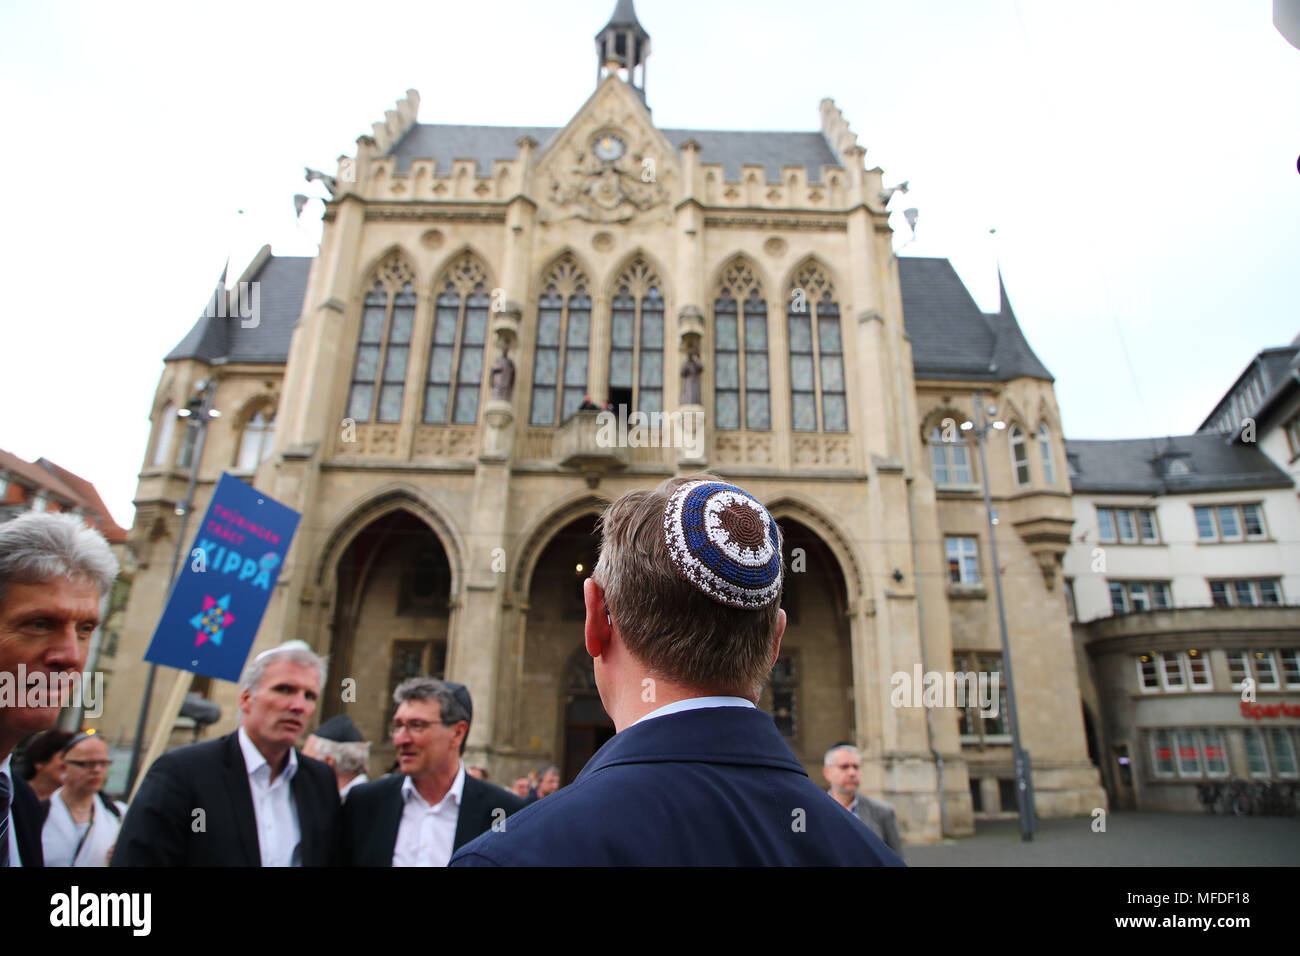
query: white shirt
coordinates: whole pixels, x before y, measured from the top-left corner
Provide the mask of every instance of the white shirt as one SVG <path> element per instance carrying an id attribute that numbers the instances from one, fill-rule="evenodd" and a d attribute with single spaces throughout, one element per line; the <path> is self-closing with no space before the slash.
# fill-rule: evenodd
<path id="1" fill-rule="evenodd" d="M 368 777 L 365 773 L 361 773 L 348 782 L 339 792 L 340 802 L 344 801 L 351 790 L 356 787 L 368 781 Z"/>
<path id="2" fill-rule="evenodd" d="M 419 793 L 409 776 L 404 779 L 401 790 L 403 809 L 392 860 L 393 867 L 434 866 L 445 867 L 451 858 L 466 774 L 465 768 L 461 760 L 456 777 L 447 793 L 438 804 L 431 806 Z"/>
<path id="3" fill-rule="evenodd" d="M 79 824 L 74 821 L 63 797 L 64 790 L 61 786 L 50 798 L 50 809 L 42 830 L 43 853 L 46 867 L 100 867 L 108 865 L 108 854 L 116 841 L 120 827 L 119 819 L 106 809 L 100 794 L 94 796 L 91 805 L 91 823 Z M 125 814 L 126 805 L 114 801 L 120 812 Z M 83 842 L 81 835 L 89 830 Z"/>
<path id="4" fill-rule="evenodd" d="M 12 810 L 14 798 L 14 782 L 10 767 L 12 753 L 0 763 L 0 773 L 9 778 L 10 804 L 8 811 L 8 817 L 9 867 L 21 867 L 22 863 L 19 852 Z"/>
<path id="5" fill-rule="evenodd" d="M 290 787 L 290 783 L 298 768 L 295 750 L 290 748 L 286 767 L 272 783 L 270 778 L 271 767 L 241 726 L 238 731 L 238 738 L 248 776 L 255 814 L 262 867 L 301 866 L 301 835 L 297 810 Z"/>
<path id="6" fill-rule="evenodd" d="M 747 707 L 756 710 L 756 704 L 744 698 L 728 696 L 709 696 L 705 697 L 690 698 L 670 703 L 654 710 L 633 722 L 632 726 L 643 721 L 682 712 L 698 709 L 721 707 Z"/>

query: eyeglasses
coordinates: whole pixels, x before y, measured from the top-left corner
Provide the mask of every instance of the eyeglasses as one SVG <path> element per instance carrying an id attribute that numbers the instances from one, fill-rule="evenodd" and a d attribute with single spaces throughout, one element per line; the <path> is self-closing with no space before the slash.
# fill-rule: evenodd
<path id="1" fill-rule="evenodd" d="M 69 760 L 64 761 L 68 764 L 84 769 L 95 769 L 108 768 L 112 762 L 111 760 Z"/>
<path id="2" fill-rule="evenodd" d="M 463 721 L 441 722 L 415 719 L 407 720 L 398 719 L 391 723 L 389 729 L 390 736 L 394 736 L 404 729 L 413 735 L 423 734 L 431 727 L 441 724 L 443 726 L 452 727 Z"/>

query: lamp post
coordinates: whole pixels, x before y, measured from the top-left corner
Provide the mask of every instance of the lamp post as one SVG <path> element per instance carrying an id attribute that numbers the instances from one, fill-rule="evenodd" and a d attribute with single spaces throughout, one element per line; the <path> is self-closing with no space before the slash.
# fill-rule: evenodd
<path id="1" fill-rule="evenodd" d="M 1006 424 L 999 420 L 987 421 L 986 414 L 996 415 L 995 407 L 985 407 L 982 390 L 977 390 L 974 397 L 975 420 L 962 422 L 961 429 L 975 432 L 980 462 L 983 495 L 989 532 L 989 538 L 1001 641 L 1002 665 L 1007 701 L 1007 715 L 1011 730 L 1018 807 L 1022 840 L 1031 841 L 1036 830 L 1036 816 L 1029 754 L 1022 748 L 1014 689 L 1011 655 L 1009 645 L 999 560 L 995 534 L 996 519 L 991 504 L 984 441 L 990 428 L 1000 431 L 1005 429 Z"/>
<path id="2" fill-rule="evenodd" d="M 189 481 L 184 501 L 176 506 L 176 512 L 181 518 L 168 584 L 168 598 L 176 581 L 186 541 L 189 517 L 192 510 L 199 466 L 204 448 L 207 425 L 222 414 L 212 406 L 216 382 L 208 378 L 196 383 L 195 392 L 185 407 L 177 411 L 177 416 L 186 422 L 186 427 L 196 429 L 191 453 Z M 127 780 L 127 793 L 134 793 L 150 704 L 158 666 L 151 662 L 139 714 Z"/>

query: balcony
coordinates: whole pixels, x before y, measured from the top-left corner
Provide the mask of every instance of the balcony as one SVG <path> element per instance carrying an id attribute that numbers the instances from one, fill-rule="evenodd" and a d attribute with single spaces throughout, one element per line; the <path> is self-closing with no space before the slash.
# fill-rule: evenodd
<path id="1" fill-rule="evenodd" d="M 555 434 L 552 453 L 562 466 L 574 468 L 590 474 L 599 474 L 628 467 L 630 450 L 624 445 L 620 446 L 617 428 L 602 422 L 599 410 L 577 411 L 558 428 Z"/>

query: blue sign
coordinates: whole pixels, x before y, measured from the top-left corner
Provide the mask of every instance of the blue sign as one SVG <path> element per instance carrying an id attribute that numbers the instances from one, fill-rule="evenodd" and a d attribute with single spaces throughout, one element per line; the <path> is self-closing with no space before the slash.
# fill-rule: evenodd
<path id="1" fill-rule="evenodd" d="M 145 657 L 146 661 L 229 681 L 238 680 L 252 646 L 301 515 L 229 474 L 223 474 L 200 524 Z"/>

